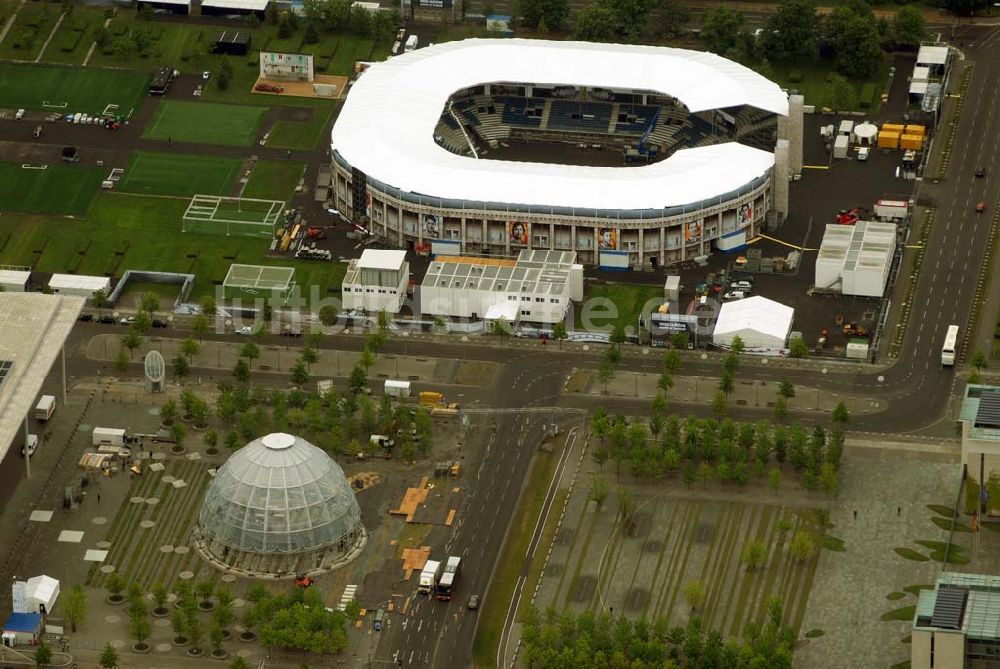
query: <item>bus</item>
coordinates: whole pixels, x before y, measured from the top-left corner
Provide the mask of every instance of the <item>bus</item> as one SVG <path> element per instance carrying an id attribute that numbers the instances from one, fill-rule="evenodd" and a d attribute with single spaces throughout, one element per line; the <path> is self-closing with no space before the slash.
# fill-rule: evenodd
<path id="1" fill-rule="evenodd" d="M 443 601 L 450 601 L 460 573 L 461 562 L 461 558 L 454 556 L 450 556 L 447 561 L 444 571 L 438 582 L 436 592 L 436 599 Z"/>
<path id="2" fill-rule="evenodd" d="M 955 363 L 955 355 L 958 339 L 959 327 L 956 325 L 950 325 L 947 330 L 942 350 L 941 362 L 943 366 L 953 366 Z"/>

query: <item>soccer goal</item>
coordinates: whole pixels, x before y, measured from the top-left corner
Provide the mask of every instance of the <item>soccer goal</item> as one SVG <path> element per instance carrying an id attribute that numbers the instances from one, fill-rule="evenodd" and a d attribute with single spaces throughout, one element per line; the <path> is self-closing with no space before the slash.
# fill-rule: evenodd
<path id="1" fill-rule="evenodd" d="M 230 197 L 197 194 L 193 196 L 182 217 L 182 232 L 192 232 L 243 236 L 272 237 L 284 210 L 284 201 Z"/>
<path id="2" fill-rule="evenodd" d="M 231 264 L 223 283 L 223 287 L 227 298 L 248 297 L 268 297 L 276 295 L 282 299 L 286 298 L 295 286 L 295 271 L 292 267 Z"/>

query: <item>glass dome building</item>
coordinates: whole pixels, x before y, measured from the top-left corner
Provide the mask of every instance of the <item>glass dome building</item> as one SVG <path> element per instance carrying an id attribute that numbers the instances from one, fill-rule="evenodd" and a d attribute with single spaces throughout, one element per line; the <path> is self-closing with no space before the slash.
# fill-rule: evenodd
<path id="1" fill-rule="evenodd" d="M 219 566 L 253 575 L 290 575 L 334 568 L 352 559 L 360 552 L 366 538 L 355 495 L 339 465 L 322 450 L 300 437 L 282 433 L 273 433 L 255 440 L 233 454 L 219 470 L 208 488 L 199 517 L 197 533 L 198 548 L 205 557 Z"/>

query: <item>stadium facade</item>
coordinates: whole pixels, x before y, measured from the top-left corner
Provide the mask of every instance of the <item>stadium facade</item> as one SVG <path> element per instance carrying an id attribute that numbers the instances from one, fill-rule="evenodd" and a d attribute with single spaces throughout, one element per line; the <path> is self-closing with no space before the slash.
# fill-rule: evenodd
<path id="1" fill-rule="evenodd" d="M 523 249 L 573 251 L 581 263 L 621 269 L 651 267 L 741 248 L 770 222 L 780 222 L 788 211 L 788 181 L 802 164 L 802 101 L 751 70 L 713 54 L 671 48 L 510 39 L 474 40 L 433 46 L 371 66 L 354 85 L 331 133 L 335 206 L 354 223 L 400 247 L 443 254 L 516 256 Z M 489 159 L 510 144 L 539 142 L 613 156 L 616 167 Z"/>

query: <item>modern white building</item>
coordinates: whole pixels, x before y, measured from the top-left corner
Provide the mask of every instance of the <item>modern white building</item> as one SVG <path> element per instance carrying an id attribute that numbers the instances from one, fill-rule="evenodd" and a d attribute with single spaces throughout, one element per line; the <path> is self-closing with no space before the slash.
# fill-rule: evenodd
<path id="1" fill-rule="evenodd" d="M 405 299 L 409 276 L 409 264 L 406 259 L 406 252 L 401 250 L 384 250 L 368 249 L 363 251 L 360 258 L 350 261 L 342 286 L 343 309 L 348 310 L 359 310 L 367 312 L 375 312 L 384 311 L 391 314 L 397 314 L 401 309 Z"/>
<path id="2" fill-rule="evenodd" d="M 5 292 L 25 292 L 30 276 L 30 271 L 25 270 L 4 268 L 6 269 L 0 269 L 0 287 Z"/>
<path id="3" fill-rule="evenodd" d="M 854 226 L 835 224 L 827 225 L 817 258 L 815 286 L 821 289 L 834 290 L 839 289 L 845 295 L 872 297 L 881 297 L 885 289 L 896 248 L 897 236 L 895 224 L 885 222 L 859 221 Z"/>
<path id="4" fill-rule="evenodd" d="M 746 351 L 773 352 L 784 350 L 792 325 L 795 309 L 761 296 L 753 296 L 748 298 L 724 303 L 720 309 L 713 333 L 713 341 L 715 345 L 726 347 L 731 345 L 734 338 L 739 335 Z"/>
<path id="5" fill-rule="evenodd" d="M 583 297 L 583 267 L 575 262 L 575 254 L 571 252 L 527 250 L 520 252 L 518 260 L 452 256 L 432 262 L 421 285 L 420 298 L 421 312 L 425 318 L 442 317 L 490 321 L 502 318 L 511 323 L 517 322 L 551 324 L 562 321 L 572 301 L 580 301 Z"/>
<path id="6" fill-rule="evenodd" d="M 988 481 L 994 471 L 1000 474 L 1000 386 L 969 384 L 965 386 L 965 392 L 960 415 L 962 426 L 962 465 L 966 467 L 968 475 L 978 483 Z M 1000 506 L 1000 500 L 990 500 L 990 504 Z"/>
<path id="7" fill-rule="evenodd" d="M 78 296 L 91 299 L 97 291 L 103 290 L 106 294 L 110 293 L 111 283 L 109 277 L 65 274 L 53 274 L 48 285 L 52 292 L 57 294 Z"/>
<path id="8" fill-rule="evenodd" d="M 914 669 L 962 669 L 968 667 L 983 668 L 996 667 L 996 649 L 1000 643 L 1000 576 L 970 573 L 941 572 L 933 590 L 920 590 L 912 625 L 910 666 Z"/>

